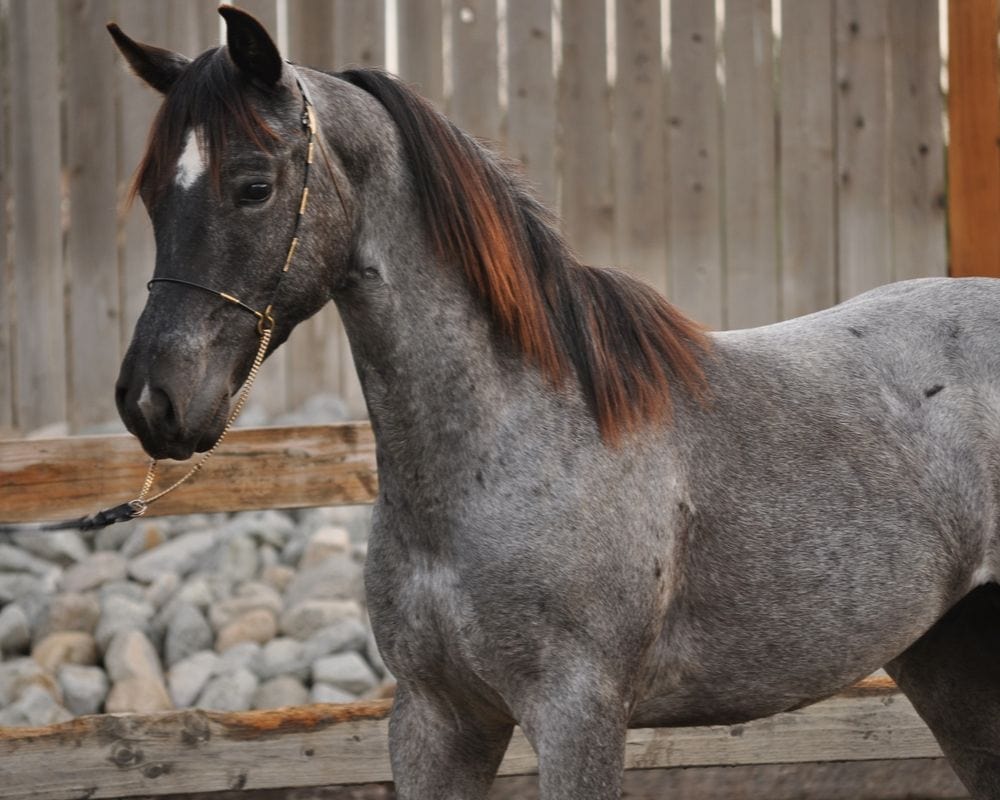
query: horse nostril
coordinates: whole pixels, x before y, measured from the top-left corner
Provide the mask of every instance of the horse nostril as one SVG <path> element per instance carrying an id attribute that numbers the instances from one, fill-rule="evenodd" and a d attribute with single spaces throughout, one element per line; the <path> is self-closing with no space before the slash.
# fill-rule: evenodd
<path id="1" fill-rule="evenodd" d="M 137 405 L 148 426 L 153 429 L 161 427 L 167 430 L 175 430 L 179 424 L 179 417 L 175 406 L 168 392 L 158 387 L 151 387 L 148 383 L 143 386 L 137 401 Z"/>

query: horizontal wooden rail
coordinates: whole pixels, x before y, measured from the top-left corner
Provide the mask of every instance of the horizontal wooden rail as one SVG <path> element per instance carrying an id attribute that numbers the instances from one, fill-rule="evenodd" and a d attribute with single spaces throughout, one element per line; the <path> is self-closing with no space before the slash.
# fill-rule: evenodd
<path id="1" fill-rule="evenodd" d="M 377 491 L 374 438 L 368 422 L 320 426 L 235 429 L 195 480 L 150 507 L 150 515 L 371 503 Z M 56 520 L 84 515 L 134 497 L 142 483 L 148 459 L 132 435 L 0 441 L 0 524 Z M 163 462 L 157 486 L 165 486 L 189 468 L 190 462 Z"/>
<path id="2" fill-rule="evenodd" d="M 389 700 L 340 706 L 319 705 L 268 711 L 225 713 L 194 710 L 147 715 L 122 714 L 85 717 L 45 728 L 0 730 L 0 798 L 32 797 L 36 800 L 60 800 L 71 798 L 113 798 L 240 789 L 285 789 L 391 781 L 386 730 Z M 630 730 L 626 752 L 627 769 L 844 761 L 941 757 L 940 749 L 907 700 L 888 681 L 865 681 L 843 694 L 806 708 L 737 726 Z M 528 741 L 517 730 L 500 769 L 502 775 L 534 774 L 538 763 Z"/>

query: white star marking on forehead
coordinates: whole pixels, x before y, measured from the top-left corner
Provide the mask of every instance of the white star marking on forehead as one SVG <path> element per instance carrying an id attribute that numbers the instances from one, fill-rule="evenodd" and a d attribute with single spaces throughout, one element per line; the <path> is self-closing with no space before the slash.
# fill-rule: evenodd
<path id="1" fill-rule="evenodd" d="M 206 166 L 199 142 L 198 132 L 193 128 L 187 132 L 184 149 L 178 161 L 175 176 L 175 182 L 180 188 L 189 189 L 205 171 Z"/>

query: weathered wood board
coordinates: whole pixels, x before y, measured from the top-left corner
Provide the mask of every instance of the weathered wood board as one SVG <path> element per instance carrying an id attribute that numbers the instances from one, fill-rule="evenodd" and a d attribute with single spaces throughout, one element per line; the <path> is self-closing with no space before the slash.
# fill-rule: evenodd
<path id="1" fill-rule="evenodd" d="M 145 715 L 122 714 L 86 717 L 46 728 L 0 730 L 0 799 L 30 796 L 35 800 L 62 800 L 66 798 L 117 798 L 177 793 L 305 787 L 391 781 L 387 736 L 388 700 L 342 706 L 319 705 L 280 710 L 234 713 L 187 711 Z M 626 750 L 627 769 L 940 757 L 940 749 L 906 699 L 888 686 L 864 686 L 810 707 L 742 725 L 668 729 L 638 729 L 629 732 Z M 500 769 L 500 775 L 534 774 L 538 767 L 533 750 L 518 729 Z"/>
<path id="2" fill-rule="evenodd" d="M 351 423 L 343 425 L 245 429 L 232 430 L 223 446 L 194 480 L 150 507 L 149 515 L 370 503 L 377 492 L 374 439 L 368 423 Z M 134 497 L 141 485 L 149 459 L 132 436 L 123 435 L 104 437 L 74 437 L 61 439 L 0 441 L 0 524 L 62 519 L 88 514 Z M 163 462 L 156 487 L 163 487 L 187 470 L 191 462 Z"/>

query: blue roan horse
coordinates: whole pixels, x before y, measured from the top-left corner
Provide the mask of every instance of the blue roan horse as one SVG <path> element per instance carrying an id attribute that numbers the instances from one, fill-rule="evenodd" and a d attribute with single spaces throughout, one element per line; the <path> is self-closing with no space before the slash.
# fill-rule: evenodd
<path id="1" fill-rule="evenodd" d="M 997 533 L 1000 493 L 1000 282 L 925 280 L 884 287 L 823 313 L 755 330 L 706 334 L 648 288 L 622 274 L 577 264 L 549 219 L 511 171 L 392 77 L 364 69 L 333 75 L 285 64 L 262 26 L 244 13 L 223 6 L 229 43 L 192 60 L 111 32 L 137 75 L 166 95 L 135 183 L 154 223 L 157 247 L 155 279 L 116 386 L 122 417 L 152 456 L 185 458 L 213 443 L 258 345 L 253 310 L 273 305 L 274 347 L 332 297 L 344 319 L 376 435 L 380 481 L 366 575 L 369 610 L 382 654 L 399 682 L 389 731 L 398 796 L 410 800 L 484 798 L 516 722 L 537 750 L 544 800 L 618 798 L 626 727 L 734 723 L 795 708 L 830 695 L 884 664 L 924 717 L 975 798 L 1000 798 L 1000 616 Z M 310 101 L 316 110 L 316 162 L 307 176 L 309 133 L 302 116 Z M 309 210 L 296 223 L 305 184 Z"/>

